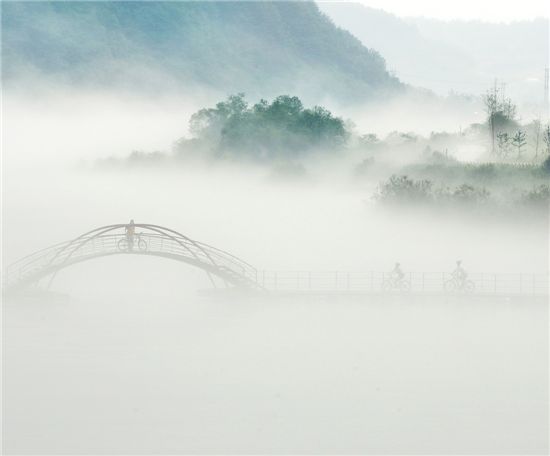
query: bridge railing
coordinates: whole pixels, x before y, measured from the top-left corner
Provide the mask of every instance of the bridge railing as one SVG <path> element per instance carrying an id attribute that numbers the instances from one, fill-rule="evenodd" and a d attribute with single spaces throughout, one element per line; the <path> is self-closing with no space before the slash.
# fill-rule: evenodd
<path id="1" fill-rule="evenodd" d="M 167 254 L 188 259 L 215 268 L 221 269 L 227 274 L 232 274 L 237 277 L 244 277 L 248 280 L 255 282 L 257 277 L 257 272 L 254 267 L 232 255 L 210 246 L 177 236 L 168 236 L 158 233 L 136 233 L 131 249 L 128 244 L 128 237 L 123 233 L 84 236 L 68 242 L 58 244 L 29 255 L 8 266 L 5 270 L 3 280 L 5 286 L 11 285 L 47 268 L 51 269 L 87 258 L 112 254 Z"/>
<path id="2" fill-rule="evenodd" d="M 379 293 L 383 292 L 396 293 L 446 293 L 459 290 L 451 290 L 448 284 L 452 279 L 452 274 L 445 272 L 414 272 L 405 274 L 405 280 L 410 285 L 402 289 L 385 285 L 390 279 L 390 273 L 377 271 L 363 272 L 329 271 L 258 271 L 258 282 L 268 290 L 287 292 L 312 292 L 321 293 L 325 292 L 346 293 Z M 527 295 L 544 296 L 549 294 L 549 274 L 531 273 L 470 273 L 467 278 L 472 282 L 473 288 L 469 291 L 477 294 L 496 295 Z"/>
<path id="3" fill-rule="evenodd" d="M 166 234 L 154 232 L 139 232 L 135 234 L 132 249 L 128 245 L 128 237 L 123 233 L 112 233 L 85 235 L 68 242 L 58 244 L 34 253 L 21 259 L 5 268 L 3 280 L 4 286 L 38 276 L 44 271 L 53 273 L 65 265 L 89 258 L 113 254 L 161 254 L 188 259 L 209 271 L 218 270 L 227 279 L 233 278 L 233 284 L 257 285 L 267 290 L 297 292 L 323 292 L 376 293 L 383 292 L 438 293 L 449 292 L 448 283 L 451 279 L 451 274 L 444 272 L 413 272 L 406 274 L 407 290 L 386 287 L 390 274 L 386 272 L 358 272 L 326 271 L 322 272 L 298 271 L 259 271 L 251 265 L 228 253 L 209 245 L 197 242 L 178 234 Z M 528 295 L 548 295 L 549 287 L 548 274 L 520 273 L 471 273 L 468 277 L 472 284 L 472 291 L 477 294 Z"/>
<path id="4" fill-rule="evenodd" d="M 26 256 L 7 266 L 3 272 L 3 285 L 8 286 L 24 278 L 28 275 L 53 261 L 58 250 L 68 246 L 71 242 L 64 242 L 38 251 Z"/>

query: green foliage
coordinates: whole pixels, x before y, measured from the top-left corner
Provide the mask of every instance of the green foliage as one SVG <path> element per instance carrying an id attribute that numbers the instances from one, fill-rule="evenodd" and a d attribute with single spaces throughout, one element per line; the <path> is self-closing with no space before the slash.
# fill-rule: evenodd
<path id="1" fill-rule="evenodd" d="M 467 184 L 462 184 L 454 189 L 450 195 L 452 200 L 458 202 L 458 203 L 475 204 L 484 202 L 488 200 L 490 196 L 490 192 L 486 189 L 477 187 Z"/>
<path id="2" fill-rule="evenodd" d="M 270 103 L 263 99 L 250 107 L 242 93 L 230 96 L 226 101 L 217 103 L 214 108 L 203 109 L 192 115 L 190 123 L 190 131 L 199 139 L 210 142 L 219 150 L 240 157 L 246 156 L 256 159 L 273 159 L 279 157 L 287 158 L 301 155 L 313 149 L 336 149 L 345 143 L 349 134 L 342 119 L 333 116 L 331 112 L 321 107 L 305 108 L 298 97 L 285 95 L 277 97 Z"/>
<path id="3" fill-rule="evenodd" d="M 543 131 L 543 140 L 545 144 L 546 149 L 546 153 L 550 156 L 550 125 L 546 125 Z"/>
<path id="4" fill-rule="evenodd" d="M 515 188 L 511 191 L 498 194 L 494 194 L 484 187 L 468 184 L 461 184 L 454 187 L 437 185 L 434 181 L 424 179 L 416 180 L 404 175 L 392 175 L 387 181 L 380 184 L 373 198 L 379 203 L 383 205 L 406 207 L 426 207 L 438 209 L 455 209 L 503 211 L 509 213 L 511 211 L 535 209 L 538 214 L 545 215 L 547 211 L 541 212 L 541 208 L 549 209 L 550 199 L 550 184 L 536 184 L 528 189 L 519 189 Z"/>
<path id="5" fill-rule="evenodd" d="M 502 157 L 507 157 L 509 151 L 510 145 L 510 137 L 508 133 L 506 132 L 500 132 L 496 134 L 497 138 L 497 142 L 499 155 Z"/>
<path id="6" fill-rule="evenodd" d="M 425 203 L 433 200 L 432 182 L 428 180 L 422 180 L 416 181 L 405 175 L 400 176 L 392 175 L 388 181 L 379 185 L 378 191 L 375 195 L 375 199 L 384 203 Z"/>
<path id="7" fill-rule="evenodd" d="M 2 24 L 3 78 L 15 81 L 28 69 L 66 81 L 106 86 L 119 84 L 137 86 L 143 90 L 166 90 L 169 85 L 175 89 L 193 90 L 197 85 L 230 93 L 245 90 L 256 95 L 278 93 L 303 82 L 303 93 L 328 95 L 345 101 L 362 100 L 403 89 L 402 84 L 387 71 L 384 59 L 375 51 L 367 48 L 351 34 L 337 27 L 321 13 L 314 1 L 239 1 L 96 1 L 53 1 L 23 2 L 2 2 Z"/>
<path id="8" fill-rule="evenodd" d="M 482 97 L 487 115 L 487 126 L 488 124 L 491 140 L 491 152 L 496 154 L 495 140 L 497 139 L 497 135 L 502 132 L 508 132 L 519 126 L 515 120 L 516 114 L 516 105 L 508 98 L 501 96 L 500 91 L 495 85 L 494 89 L 490 90 Z M 504 142 L 498 144 L 503 146 Z M 501 150 L 499 146 L 499 152 Z"/>
<path id="9" fill-rule="evenodd" d="M 516 105 L 510 100 L 512 99 L 502 97 L 499 90 L 496 86 L 494 89 L 490 90 L 483 96 L 483 100 L 488 117 L 488 123 L 493 126 L 496 130 L 500 130 L 506 128 L 515 124 L 516 110 Z"/>
<path id="10" fill-rule="evenodd" d="M 452 189 L 447 187 L 436 187 L 433 181 L 427 180 L 415 180 L 403 175 L 402 176 L 392 175 L 389 180 L 379 185 L 378 190 L 374 197 L 378 202 L 386 204 L 401 204 L 406 206 L 415 205 L 435 205 L 439 206 L 446 205 L 477 205 L 487 202 L 491 196 L 488 190 L 467 184 L 462 184 Z"/>
<path id="11" fill-rule="evenodd" d="M 452 156 L 450 156 L 439 151 L 432 151 L 430 147 L 431 146 L 427 146 L 424 153 L 425 159 L 429 164 L 440 165 L 456 164 L 459 162 Z"/>
<path id="12" fill-rule="evenodd" d="M 536 186 L 530 190 L 526 192 L 524 192 L 522 200 L 525 203 L 533 205 L 548 205 L 550 202 L 550 186 L 546 184 Z"/>
<path id="13" fill-rule="evenodd" d="M 402 168 L 401 172 L 417 179 L 423 179 L 440 180 L 444 182 L 448 185 L 457 185 L 462 183 L 466 183 L 474 186 L 478 185 L 507 187 L 516 186 L 522 186 L 529 182 L 543 182 L 548 178 L 543 166 L 532 164 L 498 163 L 464 163 L 456 161 L 450 162 L 432 163 L 433 162 L 413 164 Z"/>

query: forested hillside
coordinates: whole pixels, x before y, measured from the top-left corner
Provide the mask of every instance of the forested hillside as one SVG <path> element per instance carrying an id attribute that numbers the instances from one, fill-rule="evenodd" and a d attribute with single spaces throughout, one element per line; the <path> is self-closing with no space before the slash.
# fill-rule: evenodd
<path id="1" fill-rule="evenodd" d="M 122 85 L 143 90 L 185 89 L 198 86 L 226 93 L 242 91 L 252 95 L 268 96 L 284 92 L 300 93 L 306 97 L 316 94 L 341 100 L 362 100 L 384 95 L 402 89 L 401 83 L 387 72 L 384 59 L 375 51 L 367 48 L 348 32 L 338 28 L 311 2 L 2 2 L 3 73 L 8 85 L 30 74 L 46 75 L 64 83 L 98 86 Z"/>

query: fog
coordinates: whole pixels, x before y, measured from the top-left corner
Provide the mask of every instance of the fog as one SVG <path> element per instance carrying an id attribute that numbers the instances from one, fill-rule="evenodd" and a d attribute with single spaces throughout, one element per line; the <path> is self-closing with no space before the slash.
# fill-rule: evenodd
<path id="1" fill-rule="evenodd" d="M 204 272 L 185 264 L 149 256 L 115 255 L 77 264 L 58 273 L 48 293 L 43 287 L 3 301 L 4 451 L 8 454 L 366 453 L 373 454 L 542 454 L 548 450 L 548 308 L 545 299 L 420 296 L 275 296 L 259 294 L 204 294 L 211 286 Z M 98 160 L 126 156 L 133 150 L 170 151 L 174 141 L 186 134 L 189 115 L 213 101 L 190 96 L 149 98 L 92 92 L 58 92 L 30 99 L 14 93 L 5 93 L 3 108 L 3 266 L 37 250 L 70 239 L 99 226 L 129 222 L 159 224 L 236 255 L 263 271 L 388 271 L 399 261 L 406 272 L 451 272 L 459 258 L 470 273 L 548 273 L 548 221 L 544 218 L 504 218 L 429 211 L 389 211 L 378 208 L 371 196 L 380 179 L 354 180 L 349 159 L 328 159 L 309 164 L 304 179 L 283 179 L 269 166 L 242 163 L 202 164 L 182 163 L 158 167 L 112 168 L 98 166 Z M 365 133 L 391 131 L 391 119 L 402 115 L 388 107 L 384 120 L 363 109 L 364 119 L 345 111 Z M 415 118 L 414 131 L 433 131 L 430 113 Z"/>
<path id="2" fill-rule="evenodd" d="M 507 93 L 521 104 L 537 105 L 543 109 L 544 79 L 544 68 L 548 66 L 549 45 L 548 40 L 549 25 L 547 15 L 539 18 L 522 18 L 517 15 L 512 22 L 497 21 L 493 6 L 486 3 L 491 17 L 490 21 L 470 20 L 461 20 L 457 17 L 448 20 L 432 19 L 430 14 L 422 17 L 416 14 L 406 17 L 392 14 L 360 2 L 336 2 L 324 1 L 318 3 L 320 9 L 332 19 L 338 26 L 350 31 L 366 46 L 377 50 L 383 55 L 389 68 L 404 81 L 414 86 L 426 88 L 443 95 L 453 92 L 472 94 L 482 93 L 498 78 L 499 82 L 505 84 Z M 418 10 L 418 3 L 413 3 L 410 8 Z M 448 4 L 444 8 L 448 14 Z"/>

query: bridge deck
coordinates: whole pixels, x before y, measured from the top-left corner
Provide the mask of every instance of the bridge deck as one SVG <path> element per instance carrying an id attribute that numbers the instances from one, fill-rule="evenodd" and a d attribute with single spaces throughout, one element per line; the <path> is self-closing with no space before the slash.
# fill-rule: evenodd
<path id="1" fill-rule="evenodd" d="M 335 271 L 258 271 L 258 281 L 260 285 L 270 292 L 282 293 L 323 294 L 408 294 L 443 295 L 467 293 L 471 295 L 508 296 L 549 296 L 549 274 L 525 273 L 469 273 L 468 278 L 472 285 L 470 290 L 462 290 L 458 287 L 450 287 L 449 283 L 452 279 L 452 274 L 445 272 L 412 272 L 404 274 L 407 287 L 401 290 L 399 286 L 386 286 L 391 277 L 389 273 L 377 271 L 361 272 Z"/>
<path id="2" fill-rule="evenodd" d="M 156 225 L 144 224 L 133 224 L 134 234 L 128 235 L 128 224 L 102 226 L 72 240 L 52 246 L 27 256 L 8 266 L 4 272 L 3 283 L 5 288 L 16 288 L 35 283 L 48 276 L 52 278 L 62 269 L 74 264 L 100 257 L 120 254 L 157 256 L 182 262 L 204 270 L 214 287 L 218 285 L 269 292 L 273 294 L 354 294 L 373 295 L 377 294 L 444 295 L 465 293 L 478 296 L 548 296 L 549 286 L 548 273 L 469 273 L 465 289 L 453 281 L 451 274 L 444 272 L 408 272 L 403 280 L 395 284 L 388 273 L 373 271 L 366 272 L 336 271 L 260 271 L 245 261 L 225 251 L 191 239 L 173 230 Z"/>

